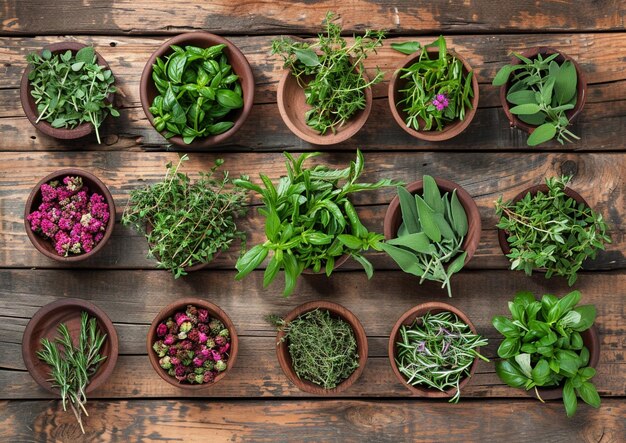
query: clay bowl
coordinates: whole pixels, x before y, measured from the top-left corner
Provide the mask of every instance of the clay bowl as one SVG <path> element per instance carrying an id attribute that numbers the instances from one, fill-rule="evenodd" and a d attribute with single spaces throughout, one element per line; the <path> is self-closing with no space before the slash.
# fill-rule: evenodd
<path id="1" fill-rule="evenodd" d="M 277 92 L 277 101 L 281 117 L 289 129 L 301 139 L 315 145 L 334 145 L 347 140 L 356 134 L 366 122 L 371 111 L 373 101 L 371 88 L 365 89 L 366 107 L 356 113 L 345 123 L 336 129 L 335 133 L 328 131 L 323 135 L 306 124 L 304 115 L 312 107 L 306 103 L 304 90 L 288 69 L 280 79 Z M 363 71 L 362 76 L 369 82 L 367 74 Z M 312 77 L 302 77 L 305 82 L 309 81 Z"/>
<path id="2" fill-rule="evenodd" d="M 438 302 L 430 302 L 415 306 L 404 313 L 395 324 L 390 335 L 388 345 L 388 354 L 391 366 L 396 377 L 416 396 L 431 398 L 444 398 L 453 397 L 456 392 L 456 388 L 452 388 L 445 391 L 441 391 L 428 387 L 423 387 L 419 385 L 414 386 L 407 383 L 407 379 L 399 370 L 396 363 L 397 351 L 396 344 L 400 339 L 400 329 L 402 325 L 411 325 L 418 318 L 423 316 L 429 312 L 435 314 L 446 311 L 453 312 L 460 320 L 468 325 L 473 333 L 477 334 L 476 328 L 467 316 L 457 308 L 446 303 Z M 476 356 L 470 368 L 470 374 L 461 381 L 459 387 L 461 390 L 470 380 L 476 371 L 478 358 Z M 480 352 L 479 348 L 475 351 Z"/>
<path id="3" fill-rule="evenodd" d="M 516 195 L 512 201 L 514 203 L 519 201 L 529 193 L 534 196 L 539 192 L 546 194 L 549 192 L 548 185 L 542 184 L 540 185 L 536 185 L 528 188 Z M 498 229 L 498 239 L 501 249 L 505 255 L 511 254 L 511 249 L 507 240 L 508 236 L 507 232 L 501 229 Z M 581 203 L 588 207 L 589 206 L 585 199 L 572 189 L 566 187 L 563 192 L 569 197 L 573 199 L 578 203 Z M 542 271 L 542 267 L 536 270 Z"/>
<path id="4" fill-rule="evenodd" d="M 481 220 L 479 211 L 477 205 L 467 191 L 463 189 L 460 185 L 448 180 L 435 177 L 435 181 L 440 189 L 442 195 L 446 192 L 451 193 L 455 189 L 459 200 L 465 210 L 468 220 L 468 232 L 463 242 L 462 247 L 467 253 L 465 264 L 469 262 L 473 256 L 479 243 L 481 234 Z M 384 235 L 386 240 L 396 238 L 398 230 L 402 222 L 402 217 L 399 197 L 396 195 L 392 200 L 386 212 L 384 220 Z M 421 194 L 423 190 L 423 181 L 419 180 L 408 184 L 405 188 L 412 194 Z"/>
<path id="5" fill-rule="evenodd" d="M 86 171 L 75 168 L 65 168 L 67 169 L 58 170 L 42 178 L 32 189 L 26 202 L 24 216 L 24 226 L 29 239 L 36 248 L 43 254 L 49 258 L 66 263 L 81 261 L 93 256 L 101 250 L 109 239 L 114 229 L 116 212 L 113 197 L 104 183 L 94 175 Z M 66 257 L 58 255 L 52 242 L 32 231 L 27 218 L 29 214 L 37 210 L 42 202 L 40 186 L 53 180 L 61 180 L 67 176 L 79 176 L 83 178 L 83 183 L 89 190 L 89 196 L 95 192 L 104 196 L 109 208 L 109 220 L 103 238 L 90 252 L 77 255 L 71 255 Z"/>
<path id="6" fill-rule="evenodd" d="M 571 123 L 577 117 L 582 110 L 586 101 L 586 94 L 587 86 L 585 76 L 577 62 L 567 55 L 555 49 L 547 47 L 535 47 L 522 52 L 521 55 L 532 60 L 536 58 L 541 52 L 542 56 L 547 56 L 557 53 L 560 55 L 554 60 L 560 64 L 567 60 L 573 63 L 578 77 L 577 84 L 577 102 L 573 109 L 566 111 L 566 115 Z M 516 127 L 521 129 L 530 134 L 532 133 L 537 126 L 528 124 L 522 121 L 515 115 L 510 112 L 511 105 L 506 99 L 507 92 L 512 85 L 510 78 L 505 85 L 501 86 L 500 91 L 500 100 L 504 111 L 512 127 Z M 517 57 L 512 57 L 510 64 L 515 65 L 522 63 Z"/>
<path id="7" fill-rule="evenodd" d="M 472 99 L 472 109 L 468 110 L 463 120 L 457 120 L 445 126 L 442 131 L 433 130 L 425 131 L 418 131 L 407 126 L 405 122 L 407 113 L 402 110 L 402 105 L 396 104 L 403 99 L 401 90 L 406 88 L 407 80 L 401 78 L 402 73 L 401 70 L 408 67 L 417 62 L 421 52 L 417 52 L 406 57 L 401 64 L 394 72 L 388 88 L 388 96 L 389 104 L 393 118 L 402 129 L 415 138 L 433 142 L 447 140 L 456 136 L 462 132 L 468 127 L 475 115 L 478 107 L 479 95 L 479 87 L 477 78 L 475 72 L 472 78 L 472 87 L 474 95 Z M 473 70 L 465 59 L 453 51 L 448 50 L 448 53 L 452 55 L 461 61 L 464 67 L 463 72 L 465 76 Z M 438 57 L 439 53 L 437 48 L 427 48 L 429 58 L 434 59 Z"/>
<path id="8" fill-rule="evenodd" d="M 238 344 L 238 338 L 234 324 L 225 312 L 216 305 L 210 302 L 196 298 L 185 298 L 176 301 L 168 305 L 159 312 L 152 322 L 147 337 L 147 349 L 150 362 L 156 372 L 163 380 L 172 385 L 179 388 L 192 391 L 196 391 L 208 388 L 223 379 L 232 369 L 234 365 L 239 351 Z M 173 316 L 176 312 L 185 310 L 187 305 L 191 305 L 208 310 L 209 316 L 219 319 L 229 331 L 231 339 L 229 357 L 227 364 L 227 369 L 217 375 L 212 383 L 195 384 L 181 383 L 176 378 L 169 375 L 159 364 L 159 358 L 152 348 L 153 343 L 157 340 L 157 336 L 156 331 L 159 324 L 168 318 Z"/>
<path id="9" fill-rule="evenodd" d="M 90 123 L 83 123 L 72 129 L 58 128 L 54 128 L 49 122 L 42 120 L 36 122 L 39 115 L 35 101 L 31 94 L 31 89 L 28 75 L 32 70 L 29 64 L 25 70 L 21 78 L 20 91 L 20 98 L 22 107 L 28 119 L 36 129 L 49 136 L 59 139 L 77 139 L 88 135 L 94 131 L 94 126 Z M 74 55 L 87 45 L 75 42 L 60 42 L 44 47 L 54 54 L 63 53 L 70 49 Z M 98 64 L 109 70 L 111 69 L 105 60 L 100 54 L 96 52 Z M 114 94 L 110 94 L 107 98 L 108 103 L 113 103 Z"/>
<path id="10" fill-rule="evenodd" d="M 226 55 L 234 73 L 238 76 L 242 87 L 244 104 L 242 108 L 232 111 L 228 115 L 235 124 L 232 128 L 221 134 L 195 139 L 191 144 L 186 144 L 181 136 L 174 136 L 166 140 L 175 145 L 192 149 L 202 149 L 210 147 L 225 141 L 237 132 L 243 125 L 248 116 L 253 104 L 255 83 L 251 68 L 245 56 L 235 45 L 225 38 L 207 32 L 197 31 L 178 35 L 165 42 L 151 55 L 142 72 L 140 83 L 140 98 L 143 110 L 150 122 L 154 127 L 154 117 L 149 109 L 155 98 L 159 93 L 152 79 L 153 67 L 157 57 L 164 58 L 172 53 L 171 45 L 185 46 L 190 45 L 204 48 L 220 44 L 227 45 L 223 51 Z"/>
<path id="11" fill-rule="evenodd" d="M 288 323 L 305 313 L 319 308 L 330 312 L 332 316 L 336 316 L 349 323 L 355 335 L 359 360 L 359 366 L 349 377 L 332 389 L 325 389 L 318 385 L 298 377 L 292 367 L 292 360 L 288 348 L 288 340 L 282 341 L 285 336 L 285 332 L 281 330 L 277 336 L 277 355 L 279 363 L 283 371 L 290 381 L 302 391 L 312 394 L 327 396 L 331 396 L 344 391 L 354 384 L 363 372 L 367 361 L 368 353 L 368 347 L 367 338 L 362 325 L 356 316 L 350 311 L 344 307 L 336 303 L 328 301 L 319 300 L 303 304 L 295 308 L 284 317 L 284 321 Z"/>
<path id="12" fill-rule="evenodd" d="M 50 367 L 36 356 L 36 352 L 42 349 L 41 342 L 42 338 L 54 339 L 59 335 L 57 330 L 58 324 L 65 323 L 69 330 L 74 343 L 77 343 L 81 324 L 81 314 L 84 310 L 91 317 L 96 317 L 99 330 L 108 335 L 100 350 L 100 354 L 107 357 L 100 365 L 86 389 L 87 393 L 94 391 L 106 381 L 113 371 L 117 361 L 119 346 L 117 333 L 111 321 L 104 311 L 88 301 L 77 299 L 69 298 L 58 300 L 46 305 L 37 311 L 27 325 L 22 340 L 22 354 L 25 365 L 33 379 L 42 387 L 53 394 L 59 394 L 58 388 L 53 388 L 51 382 L 47 381 L 50 377 Z"/>

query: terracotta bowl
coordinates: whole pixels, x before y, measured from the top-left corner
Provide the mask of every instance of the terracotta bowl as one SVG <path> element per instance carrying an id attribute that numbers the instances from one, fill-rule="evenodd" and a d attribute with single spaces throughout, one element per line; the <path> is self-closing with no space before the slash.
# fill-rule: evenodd
<path id="1" fill-rule="evenodd" d="M 587 87 L 585 75 L 576 61 L 567 55 L 555 49 L 547 47 L 535 47 L 520 53 L 525 57 L 531 59 L 535 59 L 540 52 L 544 57 L 558 52 L 559 56 L 555 60 L 560 64 L 567 60 L 573 63 L 578 77 L 577 84 L 577 103 L 573 109 L 566 111 L 566 115 L 571 123 L 577 117 L 582 110 L 586 101 L 586 95 Z M 504 111 L 512 127 L 516 127 L 521 129 L 530 134 L 532 133 L 537 126 L 530 125 L 522 121 L 515 115 L 510 112 L 511 105 L 506 99 L 507 92 L 512 85 L 510 78 L 500 89 L 500 100 Z M 517 57 L 512 57 L 510 64 L 515 65 L 522 63 Z"/>
<path id="2" fill-rule="evenodd" d="M 344 307 L 336 303 L 328 301 L 319 300 L 303 304 L 295 308 L 284 317 L 285 322 L 289 323 L 304 313 L 317 309 L 327 310 L 334 316 L 340 318 L 348 323 L 354 332 L 357 344 L 357 350 L 359 358 L 359 367 L 346 379 L 332 389 L 326 389 L 314 383 L 299 378 L 293 369 L 292 364 L 292 360 L 288 348 L 288 340 L 282 341 L 285 336 L 285 332 L 281 330 L 277 336 L 277 355 L 279 363 L 283 371 L 290 381 L 302 391 L 309 393 L 318 395 L 331 396 L 344 391 L 354 384 L 362 373 L 367 363 L 368 351 L 367 337 L 362 325 L 356 316 L 350 311 Z"/>
<path id="3" fill-rule="evenodd" d="M 515 203 L 519 201 L 529 193 L 534 196 L 539 192 L 546 194 L 550 191 L 546 184 L 541 184 L 530 187 L 521 192 L 513 198 L 512 202 Z M 507 231 L 498 228 L 498 239 L 501 249 L 506 256 L 512 252 L 507 239 L 508 237 Z M 588 207 L 589 206 L 585 199 L 572 189 L 566 187 L 563 192 L 569 197 L 573 199 L 578 203 L 581 203 Z M 543 270 L 540 268 L 536 270 Z"/>
<path id="4" fill-rule="evenodd" d="M 174 45 L 182 46 L 191 45 L 204 48 L 220 44 L 227 45 L 223 51 L 226 55 L 234 73 L 239 76 L 243 94 L 243 107 L 228 114 L 234 123 L 233 127 L 227 131 L 218 135 L 208 136 L 196 139 L 191 144 L 186 144 L 181 136 L 174 136 L 166 140 L 176 145 L 192 149 L 203 149 L 223 142 L 236 133 L 243 125 L 248 116 L 253 104 L 255 83 L 251 68 L 245 56 L 235 45 L 225 38 L 206 32 L 199 31 L 181 34 L 163 43 L 152 55 L 143 69 L 140 82 L 140 98 L 143 109 L 150 122 L 154 127 L 154 117 L 149 109 L 155 98 L 159 93 L 152 79 L 153 67 L 157 57 L 163 58 L 174 52 L 169 46 Z"/>
<path id="5" fill-rule="evenodd" d="M 423 316 L 428 312 L 435 314 L 446 311 L 452 312 L 460 320 L 468 325 L 473 333 L 477 334 L 476 328 L 467 316 L 457 308 L 446 303 L 438 302 L 430 302 L 415 306 L 404 313 L 395 324 L 390 335 L 388 345 L 388 353 L 391 366 L 396 377 L 416 396 L 432 398 L 442 398 L 453 397 L 456 393 L 456 388 L 452 388 L 445 391 L 441 391 L 428 387 L 423 387 L 419 385 L 414 386 L 407 383 L 407 379 L 399 370 L 396 363 L 397 351 L 396 344 L 400 339 L 400 329 L 402 325 L 411 325 L 418 318 Z M 459 387 L 461 390 L 470 380 L 476 371 L 478 358 L 476 356 L 470 368 L 470 375 L 461 380 Z M 480 347 L 475 350 L 480 353 Z"/>
<path id="6" fill-rule="evenodd" d="M 159 376 L 168 383 L 176 387 L 187 390 L 196 391 L 208 388 L 223 379 L 232 369 L 236 361 L 239 349 L 238 346 L 238 338 L 234 324 L 225 312 L 216 305 L 210 302 L 196 298 L 185 298 L 172 303 L 168 305 L 159 312 L 152 322 L 147 337 L 147 349 L 150 362 Z M 176 312 L 185 310 L 187 305 L 191 305 L 208 310 L 210 317 L 214 317 L 220 320 L 229 331 L 231 339 L 229 357 L 227 364 L 227 369 L 217 375 L 212 383 L 195 384 L 181 383 L 175 378 L 169 375 L 159 364 L 159 358 L 152 348 L 153 344 L 157 339 L 156 329 L 160 323 L 173 316 Z"/>
<path id="7" fill-rule="evenodd" d="M 58 324 L 65 323 L 74 342 L 77 343 L 81 324 L 81 314 L 84 310 L 89 316 L 97 318 L 97 324 L 101 332 L 108 335 L 100 350 L 100 354 L 107 357 L 101 364 L 86 389 L 87 393 L 94 391 L 107 380 L 113 371 L 117 361 L 119 346 L 117 333 L 111 321 L 104 311 L 88 301 L 78 299 L 68 298 L 57 300 L 39 309 L 26 326 L 22 341 L 22 354 L 25 365 L 33 379 L 42 387 L 53 394 L 60 393 L 48 380 L 50 376 L 50 367 L 36 356 L 36 352 L 42 349 L 41 342 L 42 338 L 54 339 L 59 335 L 57 330 Z"/>
<path id="8" fill-rule="evenodd" d="M 451 193 L 455 188 L 459 200 L 465 210 L 468 220 L 468 232 L 462 244 L 462 249 L 467 252 L 465 264 L 469 262 L 473 256 L 479 243 L 481 234 L 481 220 L 478 208 L 471 196 L 459 185 L 451 181 L 439 178 L 434 178 L 442 194 L 446 192 Z M 384 218 L 384 235 L 386 240 L 396 238 L 398 230 L 402 222 L 402 217 L 399 197 L 396 195 L 390 203 Z M 412 194 L 422 193 L 423 187 L 423 181 L 419 180 L 411 183 L 405 187 Z"/>
<path id="9" fill-rule="evenodd" d="M 26 202 L 24 216 L 24 226 L 29 239 L 38 250 L 47 257 L 61 262 L 70 263 L 84 260 L 98 253 L 104 246 L 111 236 L 114 228 L 116 212 L 113 197 L 104 183 L 94 175 L 86 171 L 75 168 L 65 168 L 67 169 L 58 170 L 42 178 L 32 189 Z M 103 238 L 90 252 L 66 257 L 57 254 L 52 241 L 44 238 L 31 230 L 30 225 L 27 218 L 29 214 L 37 210 L 42 202 L 40 186 L 53 180 L 61 180 L 67 176 L 78 176 L 82 177 L 84 185 L 88 187 L 90 195 L 95 192 L 101 194 L 105 199 L 109 208 L 109 220 Z"/>
<path id="10" fill-rule="evenodd" d="M 72 129 L 58 128 L 53 128 L 51 124 L 43 120 L 36 122 L 39 115 L 35 101 L 31 94 L 31 89 L 28 75 L 32 70 L 29 64 L 25 70 L 21 78 L 20 91 L 20 98 L 22 107 L 28 119 L 34 127 L 46 135 L 59 139 L 77 139 L 88 135 L 94 131 L 94 126 L 90 123 L 83 123 Z M 63 53 L 70 49 L 74 55 L 87 45 L 75 42 L 60 42 L 44 47 L 54 54 Z M 97 62 L 108 70 L 110 70 L 109 66 L 102 56 L 96 52 Z M 110 94 L 107 98 L 108 103 L 113 103 L 114 94 Z"/>
<path id="11" fill-rule="evenodd" d="M 442 131 L 433 130 L 425 131 L 421 130 L 419 131 L 407 126 L 405 122 L 407 114 L 402 109 L 402 105 L 397 105 L 403 98 L 401 90 L 406 88 L 408 80 L 400 78 L 402 74 L 401 70 L 408 67 L 417 62 L 421 52 L 417 52 L 406 57 L 401 64 L 395 71 L 389 84 L 388 93 L 389 104 L 393 117 L 398 125 L 410 135 L 419 139 L 435 142 L 447 140 L 456 136 L 462 132 L 468 127 L 475 115 L 478 107 L 479 95 L 479 87 L 477 78 L 474 72 L 472 79 L 472 87 L 474 95 L 472 99 L 472 109 L 467 110 L 464 120 L 457 120 L 445 126 Z M 463 63 L 463 72 L 466 76 L 472 69 L 468 62 L 462 57 L 453 51 L 447 51 Z M 438 57 L 439 51 L 435 48 L 426 49 L 431 59 Z"/>
<path id="12" fill-rule="evenodd" d="M 588 348 L 590 356 L 588 366 L 594 368 L 596 368 L 599 361 L 600 349 L 600 341 L 598 329 L 596 325 L 591 325 L 593 326 L 589 329 L 580 333 L 583 340 L 583 344 Z M 538 387 L 540 395 L 543 400 L 553 400 L 562 398 L 563 394 L 563 386 L 560 385 L 556 387 Z M 526 393 L 531 396 L 537 398 L 534 388 L 526 391 Z"/>
<path id="13" fill-rule="evenodd" d="M 367 120 L 371 111 L 373 101 L 371 88 L 365 89 L 366 107 L 353 115 L 344 125 L 337 127 L 335 133 L 328 130 L 324 136 L 306 124 L 304 115 L 312 107 L 305 102 L 304 90 L 288 69 L 280 79 L 277 92 L 277 101 L 281 117 L 289 129 L 301 139 L 315 145 L 331 145 L 340 143 L 347 140 L 353 136 L 360 130 Z M 362 76 L 369 82 L 367 74 L 363 71 Z M 313 77 L 303 77 L 304 82 L 309 80 Z"/>

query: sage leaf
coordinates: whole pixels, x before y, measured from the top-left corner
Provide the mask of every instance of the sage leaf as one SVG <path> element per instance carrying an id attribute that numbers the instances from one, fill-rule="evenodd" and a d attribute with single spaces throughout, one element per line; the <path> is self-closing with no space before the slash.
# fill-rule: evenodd
<path id="1" fill-rule="evenodd" d="M 422 232 L 417 233 L 409 234 L 397 237 L 396 239 L 389 240 L 385 243 L 397 246 L 402 246 L 410 249 L 417 252 L 421 253 L 430 254 L 435 252 L 434 248 L 426 234 Z"/>
<path id="2" fill-rule="evenodd" d="M 576 95 L 577 85 L 577 75 L 575 67 L 568 59 L 561 65 L 557 75 L 556 74 L 555 90 L 555 94 L 558 104 L 564 104 L 569 102 Z"/>
<path id="3" fill-rule="evenodd" d="M 417 207 L 418 216 L 420 221 L 423 232 L 432 240 L 435 242 L 441 242 L 441 233 L 434 219 L 434 212 L 425 202 L 419 195 L 415 195 L 415 199 Z"/>
<path id="4" fill-rule="evenodd" d="M 535 96 L 533 91 L 529 90 L 522 90 L 509 93 L 506 97 L 507 101 L 513 104 L 518 105 L 531 103 L 535 103 Z"/>
<path id="5" fill-rule="evenodd" d="M 535 146 L 548 141 L 552 139 L 556 134 L 556 126 L 552 123 L 545 123 L 534 129 L 532 133 L 528 138 L 527 142 L 529 146 Z"/>
<path id="6" fill-rule="evenodd" d="M 454 229 L 459 236 L 465 236 L 468 231 L 468 222 L 467 215 L 463 206 L 460 202 L 456 193 L 456 188 L 452 194 L 450 203 L 453 223 Z"/>
<path id="7" fill-rule="evenodd" d="M 398 264 L 403 271 L 416 276 L 422 276 L 424 271 L 419 265 L 414 254 L 401 248 L 386 243 L 382 243 L 381 246 L 384 251 Z"/>
<path id="8" fill-rule="evenodd" d="M 525 104 L 518 105 L 508 109 L 512 114 L 516 114 L 526 115 L 535 114 L 541 110 L 540 106 L 535 103 L 527 103 Z"/>
<path id="9" fill-rule="evenodd" d="M 459 272 L 463 267 L 467 256 L 467 251 L 466 253 L 465 251 L 461 254 L 453 261 L 448 265 L 447 272 L 448 277 L 449 277 L 455 273 Z"/>
<path id="10" fill-rule="evenodd" d="M 418 233 L 421 229 L 418 220 L 417 208 L 414 196 L 403 187 L 397 187 L 397 194 L 399 199 L 403 222 L 406 229 L 409 234 Z"/>
<path id="11" fill-rule="evenodd" d="M 445 206 L 443 201 L 438 187 L 433 177 L 424 174 L 423 179 L 423 199 L 434 212 L 440 214 L 444 215 Z"/>

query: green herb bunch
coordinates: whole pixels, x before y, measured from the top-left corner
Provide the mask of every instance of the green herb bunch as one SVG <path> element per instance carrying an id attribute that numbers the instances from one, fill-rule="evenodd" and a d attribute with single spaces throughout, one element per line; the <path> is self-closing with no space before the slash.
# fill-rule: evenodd
<path id="1" fill-rule="evenodd" d="M 107 357 L 100 354 L 100 350 L 106 339 L 107 335 L 100 332 L 96 318 L 90 318 L 86 312 L 82 312 L 78 344 L 74 344 L 66 325 L 62 323 L 57 328 L 59 335 L 53 342 L 45 337 L 41 339 L 42 350 L 36 352 L 37 357 L 49 365 L 51 369 L 50 373 L 52 385 L 60 390 L 64 410 L 66 410 L 68 402 L 84 434 L 85 432 L 82 422 L 82 414 L 89 415 L 85 407 L 87 401 L 86 390 L 91 378 L 96 372 L 101 364 Z"/>
<path id="2" fill-rule="evenodd" d="M 318 34 L 318 41 L 314 43 L 298 42 L 283 37 L 272 41 L 272 54 L 279 54 L 284 62 L 284 67 L 289 69 L 304 89 L 306 103 L 313 107 L 305 114 L 306 124 L 323 135 L 330 129 L 333 133 L 356 113 L 366 107 L 365 89 L 383 80 L 383 74 L 378 67 L 375 77 L 369 82 L 363 76 L 365 68 L 363 63 L 370 53 L 375 52 L 377 47 L 382 46 L 385 32 L 367 30 L 363 36 L 355 36 L 351 45 L 341 36 L 341 27 L 335 23 L 337 17 L 332 12 L 328 12 L 324 21 L 326 34 Z"/>
<path id="3" fill-rule="evenodd" d="M 101 143 L 99 129 L 103 121 L 108 114 L 118 118 L 119 113 L 107 99 L 107 95 L 115 93 L 117 89 L 113 85 L 115 79 L 111 71 L 97 64 L 97 57 L 93 47 L 83 47 L 74 56 L 71 50 L 57 54 L 52 54 L 50 50 L 44 49 L 40 55 L 34 52 L 27 55 L 27 61 L 32 69 L 28 76 L 32 96 L 37 107 L 38 116 L 37 121 L 43 120 L 49 122 L 53 128 L 63 128 L 72 129 L 83 123 L 90 123 L 94 126 L 98 143 Z"/>
<path id="4" fill-rule="evenodd" d="M 445 37 L 441 36 L 432 43 L 422 47 L 418 42 L 392 43 L 392 48 L 405 54 L 412 54 L 420 50 L 419 59 L 408 67 L 401 69 L 400 78 L 406 80 L 406 88 L 399 91 L 403 98 L 396 103 L 406 114 L 405 122 L 408 127 L 417 130 L 443 130 L 446 125 L 457 120 L 464 120 L 468 110 L 472 109 L 471 99 L 475 96 L 472 86 L 473 70 L 464 75 L 463 64 L 458 58 L 447 52 Z M 438 47 L 438 58 L 432 59 L 427 48 Z"/>
<path id="5" fill-rule="evenodd" d="M 141 189 L 132 190 L 121 220 L 124 225 L 133 225 L 140 233 L 145 231 L 149 247 L 149 254 L 159 260 L 159 268 L 171 270 L 175 278 L 186 275 L 185 268 L 198 264 L 210 262 L 219 251 L 226 251 L 235 238 L 243 241 L 245 246 L 245 234 L 238 230 L 234 219 L 245 214 L 247 210 L 245 204 L 246 194 L 245 190 L 233 184 L 226 170 L 221 177 L 216 178 L 216 170 L 223 164 L 223 160 L 217 159 L 214 166 L 207 172 L 199 172 L 199 179 L 192 183 L 188 175 L 178 171 L 183 162 L 188 160 L 188 155 L 183 155 L 176 166 L 168 162 L 166 175 L 162 181 Z"/>
<path id="6" fill-rule="evenodd" d="M 247 180 L 236 180 L 235 184 L 260 194 L 264 205 L 259 211 L 265 218 L 266 241 L 251 248 L 236 264 L 238 280 L 244 277 L 261 264 L 271 250 L 273 254 L 266 268 L 263 283 L 265 287 L 273 281 L 280 270 L 284 269 L 285 279 L 284 296 L 289 296 L 293 291 L 298 277 L 306 267 L 317 273 L 324 268 L 328 276 L 332 273 L 336 259 L 345 254 L 349 255 L 361 264 L 370 279 L 374 270 L 371 264 L 361 253 L 369 249 L 380 250 L 383 236 L 367 230 L 361 222 L 358 215 L 348 197 L 352 193 L 398 184 L 386 179 L 373 183 L 358 183 L 357 181 L 363 170 L 364 160 L 362 153 L 357 149 L 356 161 L 344 169 L 331 169 L 324 165 L 317 165 L 312 168 L 304 168 L 303 164 L 307 159 L 317 156 L 319 152 L 302 154 L 296 159 L 285 151 L 287 176 L 280 179 L 276 187 L 267 176 L 260 174 L 263 188 Z"/>
<path id="7" fill-rule="evenodd" d="M 487 339 L 473 333 L 469 326 L 458 318 L 454 313 L 446 311 L 435 314 L 427 313 L 423 316 L 417 318 L 410 326 L 402 325 L 400 329 L 400 341 L 396 342 L 397 356 L 395 360 L 399 371 L 406 377 L 408 384 L 415 386 L 420 385 L 443 391 L 456 387 L 455 395 L 448 401 L 457 403 L 460 397 L 460 384 L 463 379 L 469 376 L 471 367 L 476 357 L 489 361 L 477 351 L 478 347 L 487 345 Z"/>
<path id="8" fill-rule="evenodd" d="M 571 287 L 577 279 L 577 271 L 581 269 L 584 259 L 595 258 L 597 250 L 605 250 L 604 243 L 611 243 L 603 217 L 582 203 L 578 203 L 563 192 L 571 179 L 570 175 L 559 178 L 546 178 L 548 193 L 538 192 L 534 195 L 528 194 L 516 203 L 508 202 L 504 203 L 501 196 L 495 203 L 496 212 L 500 219 L 497 227 L 505 231 L 511 251 L 507 256 L 511 261 L 511 270 L 524 270 L 527 275 L 531 275 L 533 269 L 542 268 L 546 269 L 546 279 L 555 274 L 566 278 Z"/>
<path id="9" fill-rule="evenodd" d="M 359 360 L 358 349 L 355 335 L 350 324 L 340 318 L 331 315 L 329 311 L 321 309 L 317 309 L 306 312 L 287 324 L 281 319 L 270 315 L 270 321 L 285 331 L 284 340 L 287 344 L 294 371 L 298 377 L 316 384 L 326 389 L 332 389 L 351 376 L 354 371 L 359 367 Z"/>
<path id="10" fill-rule="evenodd" d="M 467 254 L 462 248 L 463 242 L 468 230 L 468 222 L 466 213 L 456 194 L 456 188 L 451 194 L 445 193 L 443 197 L 434 179 L 430 176 L 423 175 L 423 197 L 417 194 L 413 195 L 403 187 L 398 187 L 398 194 L 402 216 L 402 221 L 396 238 L 387 241 L 380 246 L 405 272 L 421 277 L 420 284 L 425 280 L 441 282 L 442 288 L 446 288 L 451 297 L 450 277 L 463 268 Z"/>
<path id="11" fill-rule="evenodd" d="M 175 135 L 180 135 L 186 144 L 192 143 L 195 138 L 224 133 L 234 126 L 231 111 L 243 108 L 243 93 L 239 78 L 233 71 L 224 52 L 225 43 L 202 49 L 194 46 L 181 47 L 174 45 L 170 46 L 174 52 L 164 59 L 158 58 L 153 66 L 152 78 L 159 93 L 155 98 L 149 110 L 154 116 L 154 125 L 158 132 L 166 130 L 164 136 L 168 139 Z"/>
<path id="12" fill-rule="evenodd" d="M 496 86 L 504 86 L 511 76 L 511 86 L 507 92 L 507 101 L 515 106 L 510 108 L 511 113 L 517 115 L 519 119 L 530 125 L 537 126 L 527 140 L 528 146 L 534 146 L 548 141 L 556 137 L 560 144 L 580 138 L 568 130 L 569 120 L 566 115 L 566 111 L 574 109 L 577 99 L 577 75 L 575 67 L 571 61 L 567 60 L 559 65 L 555 60 L 560 54 L 553 54 L 546 57 L 540 53 L 535 60 L 531 60 L 517 53 L 512 54 L 523 62 L 519 64 L 502 66 L 491 83 Z"/>
<path id="13" fill-rule="evenodd" d="M 512 302 L 508 304 L 512 319 L 497 315 L 493 319 L 493 326 L 505 337 L 498 349 L 498 356 L 504 360 L 496 362 L 496 372 L 507 385 L 528 390 L 534 388 L 538 398 L 542 401 L 538 387 L 563 385 L 563 400 L 568 418 L 573 416 L 577 408 L 577 395 L 586 403 L 596 408 L 600 407 L 600 398 L 594 385 L 589 381 L 596 373 L 595 369 L 588 366 L 590 354 L 584 343 L 580 333 L 588 329 L 593 325 L 596 315 L 595 305 L 575 306 L 580 302 L 581 295 L 579 291 L 574 291 L 559 299 L 553 295 L 545 294 L 539 302 L 531 292 L 519 292 Z"/>

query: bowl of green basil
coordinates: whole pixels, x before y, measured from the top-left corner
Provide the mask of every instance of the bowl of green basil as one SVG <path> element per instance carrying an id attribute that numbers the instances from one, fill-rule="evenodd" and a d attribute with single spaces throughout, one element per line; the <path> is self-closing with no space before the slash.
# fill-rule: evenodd
<path id="1" fill-rule="evenodd" d="M 234 134 L 244 123 L 252 107 L 254 95 L 254 78 L 249 63 L 241 51 L 227 39 L 207 32 L 192 32 L 179 35 L 163 43 L 151 56 L 143 70 L 140 85 L 140 96 L 143 109 L 151 124 L 171 143 L 179 146 L 193 148 L 206 148 L 223 142 Z"/>

